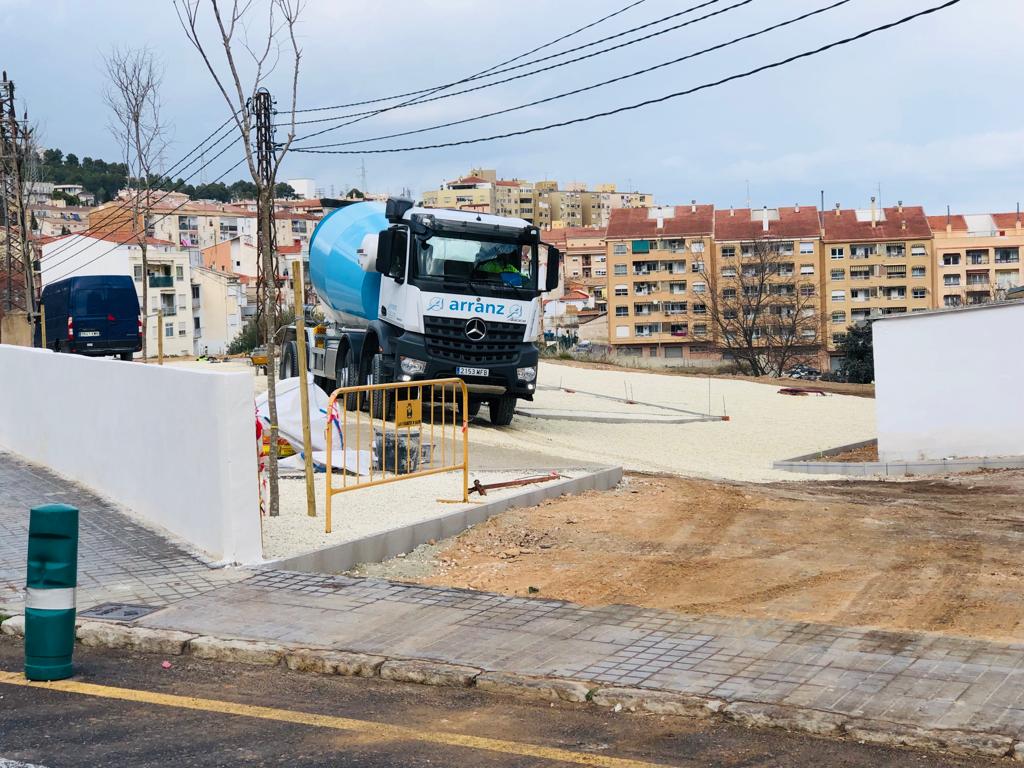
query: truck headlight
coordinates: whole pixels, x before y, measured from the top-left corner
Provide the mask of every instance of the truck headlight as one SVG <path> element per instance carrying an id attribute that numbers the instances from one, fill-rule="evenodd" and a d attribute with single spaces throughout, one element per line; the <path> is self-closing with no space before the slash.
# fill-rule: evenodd
<path id="1" fill-rule="evenodd" d="M 400 360 L 400 366 L 403 373 L 410 375 L 415 375 L 425 373 L 428 364 L 424 361 L 404 356 Z"/>
<path id="2" fill-rule="evenodd" d="M 517 368 L 517 378 L 522 381 L 527 382 L 532 382 L 536 379 L 537 371 L 536 366 Z"/>

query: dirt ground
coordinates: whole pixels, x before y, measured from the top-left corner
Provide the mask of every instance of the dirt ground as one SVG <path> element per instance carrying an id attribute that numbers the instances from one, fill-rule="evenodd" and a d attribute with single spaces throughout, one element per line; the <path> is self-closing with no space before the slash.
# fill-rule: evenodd
<path id="1" fill-rule="evenodd" d="M 875 395 L 873 384 L 857 384 L 837 382 L 819 381 L 766 376 L 759 377 L 729 373 L 710 373 L 712 378 L 746 381 L 789 387 L 819 389 L 825 392 L 871 398 Z M 609 363 L 545 358 L 543 362 L 574 367 L 590 368 L 601 370 L 626 371 L 672 375 L 704 377 L 708 374 L 687 370 L 681 370 L 670 368 L 641 368 Z"/>
<path id="2" fill-rule="evenodd" d="M 1024 471 L 993 471 L 943 479 L 769 484 L 719 483 L 665 476 L 631 476 L 617 489 L 550 501 L 539 507 L 509 511 L 450 540 L 378 566 L 380 574 L 414 581 L 597 604 L 636 604 L 688 613 L 769 617 L 895 629 L 934 631 L 972 637 L 1019 641 L 1024 639 L 1024 517 Z"/>

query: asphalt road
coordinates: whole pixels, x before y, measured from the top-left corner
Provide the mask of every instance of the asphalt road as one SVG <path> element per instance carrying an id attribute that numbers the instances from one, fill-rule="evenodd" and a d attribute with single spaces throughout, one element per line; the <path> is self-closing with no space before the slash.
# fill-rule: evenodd
<path id="1" fill-rule="evenodd" d="M 77 675 L 60 689 L 17 684 L 22 658 L 20 641 L 0 639 L 0 767 L 11 768 L 27 763 L 50 768 L 109 766 L 357 766 L 363 768 L 438 766 L 500 767 L 586 765 L 607 768 L 651 768 L 655 766 L 815 767 L 996 766 L 1005 761 L 966 760 L 684 719 L 610 712 L 586 706 L 530 704 L 467 690 L 443 689 L 381 681 L 305 675 L 284 670 L 204 662 L 187 657 L 169 659 L 173 667 L 163 670 L 161 657 L 77 648 Z"/>

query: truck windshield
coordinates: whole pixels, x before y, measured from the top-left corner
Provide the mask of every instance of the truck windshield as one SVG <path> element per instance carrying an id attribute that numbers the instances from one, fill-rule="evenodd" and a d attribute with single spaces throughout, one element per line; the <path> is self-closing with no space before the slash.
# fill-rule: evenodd
<path id="1" fill-rule="evenodd" d="M 531 289 L 535 288 L 534 261 L 534 247 L 530 245 L 446 237 L 435 235 L 428 238 L 415 238 L 417 276 L 467 280 L 479 285 L 504 286 Z"/>

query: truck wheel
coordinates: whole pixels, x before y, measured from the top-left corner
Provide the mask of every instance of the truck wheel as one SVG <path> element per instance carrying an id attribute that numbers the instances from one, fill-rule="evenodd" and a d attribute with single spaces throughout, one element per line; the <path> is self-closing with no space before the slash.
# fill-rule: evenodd
<path id="1" fill-rule="evenodd" d="M 491 400 L 489 404 L 489 413 L 491 423 L 495 426 L 507 426 L 512 422 L 515 410 L 516 398 L 513 394 L 506 394 L 498 398 Z"/>
<path id="2" fill-rule="evenodd" d="M 391 391 L 380 391 L 376 390 L 371 392 L 370 405 L 372 417 L 384 420 L 393 419 L 395 394 Z M 384 359 L 382 355 L 377 354 L 372 357 L 371 374 L 372 384 L 380 384 L 389 383 L 390 379 L 385 372 Z"/>
<path id="3" fill-rule="evenodd" d="M 294 341 L 289 341 L 283 345 L 279 369 L 279 378 L 281 380 L 298 376 L 297 355 L 297 349 Z"/>
<path id="4" fill-rule="evenodd" d="M 335 381 L 336 387 L 340 388 L 359 385 L 359 373 L 353 350 L 348 348 L 342 360 L 338 363 Z M 347 411 L 355 411 L 358 407 L 359 396 L 356 392 L 344 396 L 344 406 Z"/>

